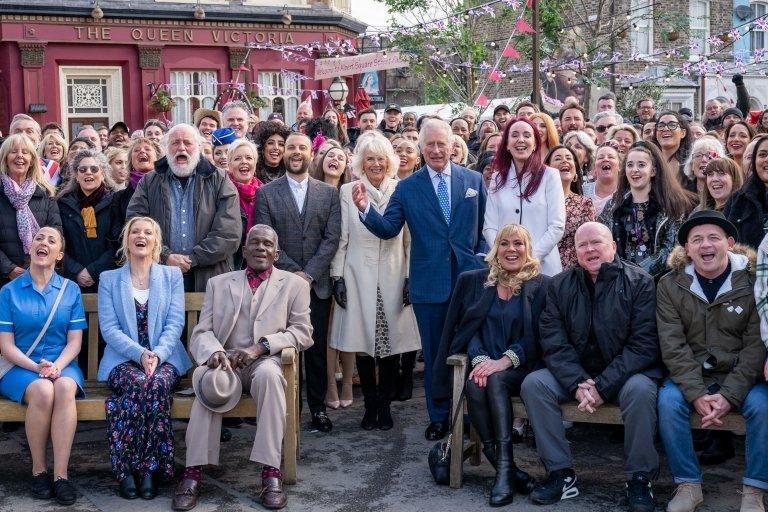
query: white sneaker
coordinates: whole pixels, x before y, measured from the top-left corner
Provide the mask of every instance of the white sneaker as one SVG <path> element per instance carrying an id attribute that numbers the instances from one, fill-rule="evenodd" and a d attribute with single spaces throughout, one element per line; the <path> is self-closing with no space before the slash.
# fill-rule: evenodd
<path id="1" fill-rule="evenodd" d="M 764 491 L 758 488 L 746 485 L 743 484 L 741 505 L 740 512 L 765 512 L 765 508 L 763 498 Z"/>
<path id="2" fill-rule="evenodd" d="M 693 483 L 683 483 L 678 485 L 674 495 L 667 506 L 667 512 L 694 512 L 703 502 L 703 496 L 701 484 Z"/>

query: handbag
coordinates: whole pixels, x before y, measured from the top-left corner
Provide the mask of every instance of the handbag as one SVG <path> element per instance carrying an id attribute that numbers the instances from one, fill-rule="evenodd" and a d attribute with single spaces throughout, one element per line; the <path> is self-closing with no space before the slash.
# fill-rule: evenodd
<path id="1" fill-rule="evenodd" d="M 465 389 L 462 389 L 454 414 L 451 425 L 451 432 L 445 442 L 438 442 L 431 448 L 428 457 L 428 464 L 433 478 L 436 484 L 441 485 L 448 485 L 450 482 L 450 463 L 451 457 L 450 448 L 454 429 L 458 420 L 463 416 L 463 403 L 465 395 Z"/>
<path id="2" fill-rule="evenodd" d="M 52 309 L 49 314 L 45 323 L 40 332 L 32 344 L 26 352 L 25 356 L 29 357 L 42 339 L 47 331 L 49 326 L 52 321 L 55 314 L 62 299 L 67 286 L 70 281 L 67 279 L 63 279 L 62 285 L 53 305 Z M 15 365 L 0 354 L 0 379 L 6 375 Z"/>

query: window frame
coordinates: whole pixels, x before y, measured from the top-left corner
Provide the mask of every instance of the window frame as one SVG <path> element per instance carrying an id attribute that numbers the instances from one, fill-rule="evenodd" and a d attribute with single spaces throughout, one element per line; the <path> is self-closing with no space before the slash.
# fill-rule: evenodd
<path id="1" fill-rule="evenodd" d="M 175 124 L 182 123 L 193 124 L 194 111 L 198 108 L 206 108 L 213 109 L 218 93 L 218 71 L 214 69 L 172 69 L 169 74 L 170 87 L 168 92 L 176 104 L 172 110 L 171 118 Z M 173 78 L 184 76 L 185 80 L 180 83 Z M 197 86 L 199 94 L 194 94 Z M 198 79 L 194 80 L 197 73 Z"/>

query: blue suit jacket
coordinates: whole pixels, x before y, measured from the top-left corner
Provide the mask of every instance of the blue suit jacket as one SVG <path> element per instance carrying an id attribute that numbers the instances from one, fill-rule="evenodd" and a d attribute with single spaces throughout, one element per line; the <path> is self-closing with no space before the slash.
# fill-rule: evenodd
<path id="1" fill-rule="evenodd" d="M 363 222 L 367 228 L 378 237 L 386 239 L 396 236 L 407 222 L 411 237 L 410 268 L 410 290 L 412 303 L 436 303 L 449 301 L 455 280 L 459 273 L 483 267 L 475 256 L 482 244 L 482 226 L 486 198 L 481 174 L 451 163 L 451 225 L 446 224 L 426 166 L 399 183 L 382 216 L 371 207 Z M 457 267 L 452 274 L 451 256 L 456 257 Z"/>
<path id="2" fill-rule="evenodd" d="M 141 356 L 145 349 L 139 343 L 135 304 L 133 294 L 129 263 L 118 269 L 104 272 L 100 276 L 98 295 L 98 306 L 100 330 L 107 345 L 97 375 L 98 380 L 105 381 L 114 367 L 129 360 L 139 363 Z M 167 362 L 173 365 L 182 377 L 191 366 L 191 361 L 180 339 L 185 320 L 185 302 L 182 273 L 178 267 L 167 266 L 153 263 L 150 272 L 150 291 L 148 309 L 148 333 L 151 350 L 158 355 L 160 364 Z"/>

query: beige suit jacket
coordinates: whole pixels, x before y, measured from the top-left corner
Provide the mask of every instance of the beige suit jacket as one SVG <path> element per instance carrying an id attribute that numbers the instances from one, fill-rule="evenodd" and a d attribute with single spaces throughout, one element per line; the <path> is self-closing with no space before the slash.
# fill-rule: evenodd
<path id="1" fill-rule="evenodd" d="M 270 278 L 260 285 L 251 304 L 250 317 L 253 323 L 251 339 L 235 340 L 236 346 L 224 344 L 232 332 L 238 320 L 249 320 L 241 318 L 242 300 L 250 300 L 244 296 L 245 271 L 234 271 L 211 278 L 208 282 L 199 321 L 192 334 L 189 350 L 198 365 L 205 364 L 213 353 L 232 348 L 244 348 L 264 337 L 269 341 L 270 355 L 279 355 L 283 349 L 292 347 L 301 352 L 313 345 L 312 326 L 310 320 L 310 288 L 305 280 L 292 273 L 273 268 Z"/>

